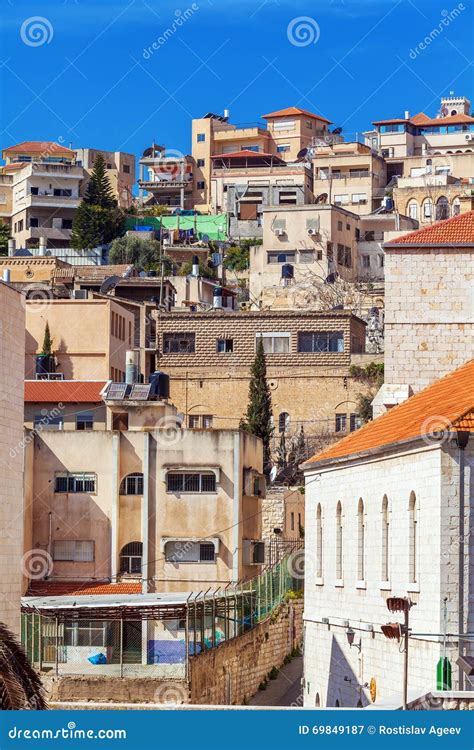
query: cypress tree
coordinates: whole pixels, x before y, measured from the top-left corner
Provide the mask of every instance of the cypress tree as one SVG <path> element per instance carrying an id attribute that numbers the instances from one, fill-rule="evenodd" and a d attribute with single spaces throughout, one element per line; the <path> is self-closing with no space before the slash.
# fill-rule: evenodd
<path id="1" fill-rule="evenodd" d="M 107 244 L 124 233 L 125 223 L 125 218 L 114 197 L 109 179 L 106 172 L 106 166 L 103 157 L 99 153 L 95 160 L 90 179 L 87 185 L 83 199 L 74 216 L 71 239 L 73 247 L 77 249 L 91 249 L 103 244 Z"/>
<path id="2" fill-rule="evenodd" d="M 84 202 L 88 204 L 102 208 L 112 208 L 116 206 L 117 202 L 114 197 L 109 179 L 106 172 L 106 166 L 105 161 L 102 155 L 98 154 L 95 159 L 90 179 L 87 185 L 84 197 Z"/>
<path id="3" fill-rule="evenodd" d="M 47 356 L 51 356 L 52 352 L 52 339 L 50 333 L 49 324 L 50 323 L 46 322 L 43 343 L 42 347 L 41 354 Z"/>
<path id="4" fill-rule="evenodd" d="M 256 354 L 251 370 L 251 378 L 249 386 L 249 400 L 245 417 L 241 421 L 240 428 L 262 439 L 264 450 L 264 468 L 266 474 L 269 470 L 271 460 L 270 449 L 270 440 L 273 434 L 272 417 L 272 406 L 270 390 L 266 378 L 266 362 L 262 338 L 258 342 Z"/>

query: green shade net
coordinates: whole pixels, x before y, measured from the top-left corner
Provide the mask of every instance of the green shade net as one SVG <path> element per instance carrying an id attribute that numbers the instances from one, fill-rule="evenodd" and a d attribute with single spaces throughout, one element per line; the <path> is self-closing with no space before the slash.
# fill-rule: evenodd
<path id="1" fill-rule="evenodd" d="M 153 230 L 159 230 L 161 225 L 166 229 L 181 229 L 183 230 L 194 229 L 199 240 L 206 236 L 211 240 L 223 240 L 227 239 L 228 233 L 227 229 L 228 221 L 226 213 L 216 215 L 174 216 L 152 217 L 126 217 L 126 230 L 134 230 L 138 227 L 152 227 Z"/>

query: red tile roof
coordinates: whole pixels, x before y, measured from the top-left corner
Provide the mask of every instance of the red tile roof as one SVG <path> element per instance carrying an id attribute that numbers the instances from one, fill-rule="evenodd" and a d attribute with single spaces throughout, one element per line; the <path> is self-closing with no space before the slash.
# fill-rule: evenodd
<path id="1" fill-rule="evenodd" d="M 72 158 L 76 152 L 55 142 L 43 141 L 45 142 L 26 141 L 6 148 L 2 151 L 5 153 L 15 153 L 19 152 L 27 154 L 32 153 L 58 154 L 58 153 L 70 155 Z"/>
<path id="2" fill-rule="evenodd" d="M 270 157 L 282 161 L 278 155 L 264 152 L 259 152 L 246 149 L 241 149 L 243 150 L 227 153 L 216 154 L 211 156 L 212 159 L 227 158 L 232 158 L 230 159 L 246 157 L 247 158 Z"/>
<path id="3" fill-rule="evenodd" d="M 106 381 L 81 381 L 51 380 L 25 380 L 24 397 L 25 402 L 66 403 L 99 403 L 103 400 L 100 393 L 106 384 Z"/>
<path id="4" fill-rule="evenodd" d="M 421 112 L 414 116 L 409 118 L 395 118 L 377 121 L 373 121 L 372 125 L 394 124 L 398 124 L 406 122 L 419 126 L 434 126 L 464 124 L 474 123 L 474 117 L 464 114 L 463 113 L 451 116 L 436 118 L 430 118 L 425 113 Z"/>
<path id="5" fill-rule="evenodd" d="M 472 414 L 474 406 L 474 394 L 472 386 L 474 379 L 474 359 L 465 364 L 377 418 L 315 456 L 305 463 L 309 469 L 312 464 L 345 457 L 369 453 L 381 447 L 431 435 L 436 432 L 472 429 Z"/>
<path id="6" fill-rule="evenodd" d="M 263 119 L 277 118 L 279 117 L 294 116 L 303 115 L 331 124 L 332 121 L 303 109 L 296 107 L 289 107 L 284 109 L 267 114 L 262 116 Z"/>
<path id="7" fill-rule="evenodd" d="M 141 584 L 137 582 L 124 582 L 112 584 L 107 582 L 83 581 L 31 581 L 26 596 L 57 596 L 80 595 L 104 595 L 117 594 L 117 595 L 141 593 Z"/>
<path id="8" fill-rule="evenodd" d="M 438 222 L 428 227 L 411 232 L 384 244 L 384 248 L 393 248 L 409 246 L 423 246 L 427 247 L 438 246 L 445 246 L 455 248 L 461 246 L 474 246 L 474 211 L 470 211 L 448 219 Z"/>

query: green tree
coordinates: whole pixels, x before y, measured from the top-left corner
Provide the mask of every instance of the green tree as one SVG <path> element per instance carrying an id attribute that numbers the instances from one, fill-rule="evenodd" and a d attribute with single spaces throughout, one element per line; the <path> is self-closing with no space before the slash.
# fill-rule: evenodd
<path id="1" fill-rule="evenodd" d="M 199 275 L 204 278 L 211 279 L 216 279 L 216 269 L 199 260 Z M 193 265 L 191 260 L 183 263 L 179 269 L 178 276 L 186 276 L 191 274 Z"/>
<path id="2" fill-rule="evenodd" d="M 46 323 L 41 354 L 45 356 L 51 356 L 52 352 L 52 339 L 50 333 L 49 324 L 47 321 Z"/>
<path id="3" fill-rule="evenodd" d="M 0 220 L 0 256 L 8 256 L 8 241 L 10 237 L 10 229 L 8 225 Z"/>
<path id="4" fill-rule="evenodd" d="M 125 264 L 132 265 L 139 269 L 160 271 L 160 243 L 155 240 L 143 239 L 137 236 L 128 235 L 123 237 L 117 238 L 111 243 L 109 254 L 109 262 L 113 264 Z M 162 260 L 164 264 L 165 276 L 171 273 L 173 266 L 171 259 L 162 251 Z"/>
<path id="5" fill-rule="evenodd" d="M 106 173 L 104 158 L 99 154 L 95 160 L 93 170 L 82 201 L 75 214 L 73 222 L 71 239 L 73 247 L 77 249 L 91 249 L 100 245 L 109 243 L 116 238 L 124 234 L 125 228 L 125 215 L 118 206 L 113 194 L 109 179 Z"/>
<path id="6" fill-rule="evenodd" d="M 262 439 L 264 451 L 264 472 L 269 472 L 271 458 L 270 453 L 270 441 L 273 433 L 272 418 L 272 406 L 270 390 L 266 378 L 266 362 L 262 337 L 258 342 L 256 355 L 251 370 L 251 377 L 249 387 L 249 400 L 245 417 L 241 420 L 240 428 Z"/>

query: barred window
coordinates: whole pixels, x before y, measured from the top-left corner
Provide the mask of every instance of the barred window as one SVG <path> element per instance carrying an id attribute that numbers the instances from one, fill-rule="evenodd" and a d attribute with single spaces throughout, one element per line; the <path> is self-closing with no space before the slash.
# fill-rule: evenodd
<path id="1" fill-rule="evenodd" d="M 96 493 L 96 488 L 97 478 L 95 474 L 91 473 L 64 473 L 55 475 L 55 493 Z"/>
<path id="2" fill-rule="evenodd" d="M 58 561 L 85 562 L 94 562 L 94 541 L 59 540 L 54 542 L 53 555 L 53 560 Z"/>
<path id="3" fill-rule="evenodd" d="M 195 333 L 163 333 L 163 353 L 168 354 L 178 354 L 195 353 Z"/>
<path id="4" fill-rule="evenodd" d="M 166 543 L 165 548 L 165 560 L 174 564 L 194 562 L 215 562 L 216 556 L 215 547 L 213 543 L 205 542 L 197 542 L 185 539 L 178 541 L 171 541 Z"/>
<path id="5" fill-rule="evenodd" d="M 178 473 L 167 473 L 167 491 L 173 493 L 189 492 L 190 493 L 212 493 L 216 491 L 216 477 L 214 473 Z"/>
<path id="6" fill-rule="evenodd" d="M 302 353 L 338 353 L 344 351 L 344 337 L 343 332 L 298 332 L 298 351 Z"/>
<path id="7" fill-rule="evenodd" d="M 127 475 L 122 481 L 120 491 L 120 495 L 143 495 L 144 481 L 143 474 L 138 472 Z"/>

